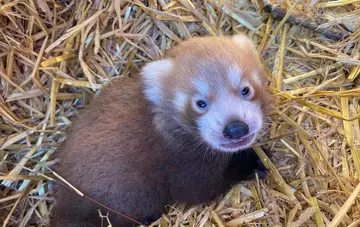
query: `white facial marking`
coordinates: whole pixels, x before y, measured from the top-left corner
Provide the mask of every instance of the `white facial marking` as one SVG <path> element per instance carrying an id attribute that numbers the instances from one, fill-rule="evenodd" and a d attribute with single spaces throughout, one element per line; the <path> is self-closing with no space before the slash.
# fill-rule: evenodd
<path id="1" fill-rule="evenodd" d="M 255 72 L 251 75 L 253 76 L 253 80 L 256 84 L 261 85 L 263 81 L 262 82 L 263 79 L 261 77 L 258 72 Z"/>
<path id="2" fill-rule="evenodd" d="M 240 84 L 241 76 L 241 71 L 236 67 L 234 66 L 230 68 L 228 72 L 228 78 L 231 84 L 234 88 L 238 88 Z"/>
<path id="3" fill-rule="evenodd" d="M 225 91 L 220 94 L 218 94 L 216 99 L 212 104 L 209 110 L 203 116 L 199 118 L 198 123 L 200 133 L 203 139 L 214 148 L 224 152 L 235 152 L 250 147 L 254 142 L 262 127 L 263 121 L 263 115 L 260 106 L 256 103 L 243 99 L 234 95 L 227 91 Z M 244 139 L 245 142 L 241 142 L 232 146 L 224 147 L 224 145 L 235 142 L 224 137 L 223 134 L 224 129 L 229 122 L 234 120 L 237 121 L 241 121 L 248 125 L 249 129 L 249 133 L 239 140 Z"/>
<path id="4" fill-rule="evenodd" d="M 183 111 L 185 107 L 186 101 L 187 103 L 187 98 L 188 98 L 186 94 L 187 93 L 181 92 L 183 91 L 179 91 L 175 93 L 175 95 L 174 104 L 177 110 L 179 111 Z"/>
<path id="5" fill-rule="evenodd" d="M 242 34 L 240 34 L 232 36 L 232 40 L 240 47 L 242 48 L 246 47 L 248 48 L 252 48 L 252 50 L 256 52 L 256 49 L 254 44 L 246 35 Z"/>
<path id="6" fill-rule="evenodd" d="M 193 84 L 195 88 L 201 95 L 205 97 L 209 95 L 210 91 L 210 87 L 209 86 L 205 81 L 201 80 L 195 80 Z"/>
<path id="7" fill-rule="evenodd" d="M 162 79 L 170 73 L 173 68 L 174 64 L 171 60 L 167 59 L 163 59 L 165 60 L 160 60 L 149 63 L 144 66 L 141 72 L 145 86 L 145 90 L 144 91 L 147 98 L 147 99 L 155 104 L 159 104 L 160 101 L 163 94 L 162 88 L 161 87 Z"/>

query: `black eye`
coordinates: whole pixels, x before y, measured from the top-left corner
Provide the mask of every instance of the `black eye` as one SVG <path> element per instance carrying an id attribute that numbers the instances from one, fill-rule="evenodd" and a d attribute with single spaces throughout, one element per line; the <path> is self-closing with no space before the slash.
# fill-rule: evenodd
<path id="1" fill-rule="evenodd" d="M 250 92 L 250 91 L 249 87 L 247 87 L 243 88 L 243 90 L 241 91 L 241 95 L 243 96 L 247 96 Z"/>
<path id="2" fill-rule="evenodd" d="M 196 102 L 197 106 L 200 108 L 205 108 L 207 105 L 207 103 L 201 100 L 200 100 Z"/>

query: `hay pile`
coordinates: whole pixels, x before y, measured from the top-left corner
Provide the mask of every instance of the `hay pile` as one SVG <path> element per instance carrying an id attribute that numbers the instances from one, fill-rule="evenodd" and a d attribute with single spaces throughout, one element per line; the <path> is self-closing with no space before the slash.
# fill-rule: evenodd
<path id="1" fill-rule="evenodd" d="M 359 75 L 360 71 L 360 0 L 319 1 L 297 1 L 283 0 L 279 6 L 276 1 L 244 0 L 232 1 L 210 0 L 205 1 L 175 0 L 126 1 L 82 0 L 55 1 L 37 0 L 2 0 L 0 4 L 0 115 L 0 178 L 1 182 L 0 199 L 0 219 L 4 226 L 43 226 L 49 223 L 54 202 L 52 195 L 53 181 L 49 180 L 53 175 L 50 169 L 56 162 L 51 156 L 65 137 L 65 132 L 77 110 L 88 102 L 101 85 L 116 77 L 138 72 L 144 63 L 161 56 L 170 47 L 179 41 L 193 36 L 247 33 L 257 44 L 268 72 L 269 88 L 274 95 L 274 107 L 262 140 L 259 144 L 269 147 L 274 153 L 270 161 L 257 146 L 257 152 L 270 170 L 271 176 L 264 181 L 254 181 L 236 187 L 219 202 L 188 209 L 178 206 L 154 224 L 165 226 L 236 226 L 242 224 L 249 226 L 360 226 L 360 129 L 359 125 L 360 109 L 359 101 L 360 91 Z"/>

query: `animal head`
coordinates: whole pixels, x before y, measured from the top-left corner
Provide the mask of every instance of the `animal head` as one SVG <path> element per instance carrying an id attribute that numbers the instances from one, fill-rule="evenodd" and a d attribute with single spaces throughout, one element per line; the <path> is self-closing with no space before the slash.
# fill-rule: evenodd
<path id="1" fill-rule="evenodd" d="M 266 81 L 262 67 L 254 45 L 245 35 L 238 35 L 231 37 L 211 37 L 193 38 L 178 44 L 175 48 L 171 49 L 165 58 L 146 64 L 141 73 L 143 79 L 145 96 L 150 101 L 154 114 L 154 122 L 158 131 L 162 133 L 164 137 L 176 140 L 176 136 L 191 135 L 195 142 L 205 144 L 215 150 L 226 152 L 232 152 L 248 148 L 253 144 L 262 128 L 264 117 L 264 109 L 269 103 L 269 96 L 266 92 Z"/>

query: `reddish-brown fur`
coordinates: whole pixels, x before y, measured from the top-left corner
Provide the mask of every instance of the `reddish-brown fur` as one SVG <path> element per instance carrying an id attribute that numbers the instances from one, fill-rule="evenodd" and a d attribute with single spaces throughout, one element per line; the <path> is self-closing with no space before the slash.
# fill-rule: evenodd
<path id="1" fill-rule="evenodd" d="M 195 146 L 197 134 L 195 121 L 198 116 L 188 104 L 184 113 L 178 113 L 172 103 L 174 95 L 172 89 L 176 86 L 181 87 L 191 94 L 192 90 L 186 84 L 190 77 L 175 81 L 166 81 L 167 93 L 159 106 L 155 107 L 144 97 L 142 83 L 138 74 L 131 77 L 117 79 L 96 98 L 92 102 L 73 123 L 66 140 L 56 153 L 60 159 L 60 165 L 56 170 L 59 174 L 86 195 L 115 210 L 143 222 L 147 217 L 156 217 L 164 211 L 165 206 L 178 201 L 189 205 L 193 205 L 210 201 L 229 190 L 233 184 L 249 178 L 259 166 L 258 158 L 254 152 L 225 153 L 221 152 L 208 152 L 208 146 Z M 191 71 L 197 69 L 189 67 L 194 58 L 205 59 L 202 63 L 213 64 L 214 70 L 225 70 L 226 65 L 217 64 L 217 61 L 229 61 L 235 64 L 243 63 L 242 69 L 258 70 L 259 65 L 249 50 L 247 56 L 250 60 L 244 60 L 231 41 L 214 39 L 205 41 L 214 45 L 214 51 L 201 49 L 204 40 L 196 39 L 171 51 L 168 56 L 172 58 L 183 57 L 176 62 Z M 100 226 L 100 219 L 97 212 L 99 207 L 65 187 L 59 185 L 55 210 L 54 227 L 87 226 Z M 109 211 L 110 221 L 115 226 L 130 224 L 131 222 Z M 262 95 L 264 87 L 256 89 L 256 98 L 260 103 L 265 100 Z M 155 125 L 159 126 L 160 131 L 155 129 Z M 102 213 L 108 212 L 102 208 Z"/>

